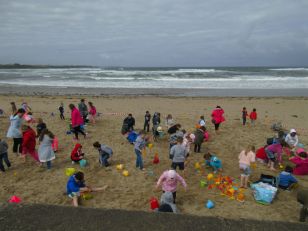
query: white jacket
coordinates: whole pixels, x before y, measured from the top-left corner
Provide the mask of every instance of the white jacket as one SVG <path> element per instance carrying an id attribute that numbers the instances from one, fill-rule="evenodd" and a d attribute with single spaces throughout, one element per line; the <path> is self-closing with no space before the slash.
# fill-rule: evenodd
<path id="1" fill-rule="evenodd" d="M 290 147 L 297 146 L 298 142 L 299 142 L 298 137 L 296 134 L 293 138 L 290 134 L 290 133 L 286 136 L 285 141 Z"/>

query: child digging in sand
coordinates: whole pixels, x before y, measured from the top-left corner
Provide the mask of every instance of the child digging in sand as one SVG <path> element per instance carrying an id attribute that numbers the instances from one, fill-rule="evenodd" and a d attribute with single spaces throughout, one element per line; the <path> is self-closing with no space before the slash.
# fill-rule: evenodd
<path id="1" fill-rule="evenodd" d="M 93 147 L 99 151 L 99 160 L 100 164 L 106 167 L 107 167 L 111 164 L 108 161 L 108 159 L 110 159 L 113 153 L 113 150 L 109 147 L 107 145 L 101 144 L 97 141 L 94 144 L 93 142 Z"/>
<path id="2" fill-rule="evenodd" d="M 255 162 L 255 147 L 250 145 L 249 147 L 244 150 L 239 154 L 239 167 L 242 172 L 241 175 L 241 182 L 240 187 L 242 188 L 246 188 L 248 187 L 248 183 L 249 177 L 251 173 L 251 164 Z"/>
<path id="3" fill-rule="evenodd" d="M 96 192 L 103 191 L 108 187 L 107 185 L 103 187 L 95 188 L 91 188 L 90 186 L 86 186 L 85 184 L 84 177 L 84 173 L 80 172 L 75 173 L 77 174 L 72 175 L 69 179 L 67 183 L 67 194 L 72 200 L 73 206 L 77 207 L 80 205 L 79 204 L 78 200 L 83 193 L 92 192 Z"/>
<path id="4" fill-rule="evenodd" d="M 276 171 L 275 166 L 274 168 L 276 160 L 278 160 L 279 164 L 281 164 L 282 154 L 283 150 L 283 146 L 285 146 L 285 142 L 284 141 L 280 141 L 280 143 L 275 143 L 270 145 L 265 148 L 265 152 L 269 160 L 268 162 L 268 166 L 272 171 Z"/>
<path id="5" fill-rule="evenodd" d="M 71 153 L 71 156 L 72 164 L 79 163 L 80 160 L 84 159 L 84 155 L 85 155 L 82 151 L 82 145 L 78 143 L 77 143 Z"/>
<path id="6" fill-rule="evenodd" d="M 214 173 L 217 173 L 217 171 L 222 171 L 222 164 L 220 159 L 219 159 L 214 155 L 210 153 L 208 149 L 206 149 L 205 152 L 204 157 L 206 166 L 210 166 L 213 169 Z"/>
<path id="7" fill-rule="evenodd" d="M 279 188 L 280 188 L 284 190 L 290 190 L 295 187 L 296 187 L 298 181 L 297 180 L 292 174 L 293 170 L 293 168 L 287 165 L 285 168 L 285 170 L 280 173 L 279 176 Z"/>

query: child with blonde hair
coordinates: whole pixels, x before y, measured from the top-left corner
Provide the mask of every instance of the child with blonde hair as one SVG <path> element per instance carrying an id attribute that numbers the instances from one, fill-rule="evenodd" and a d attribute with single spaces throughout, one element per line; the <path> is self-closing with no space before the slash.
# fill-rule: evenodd
<path id="1" fill-rule="evenodd" d="M 255 147 L 251 145 L 248 146 L 248 147 L 239 154 L 239 167 L 242 172 L 241 175 L 241 182 L 240 187 L 243 188 L 247 188 L 249 177 L 251 173 L 251 164 L 255 162 Z"/>

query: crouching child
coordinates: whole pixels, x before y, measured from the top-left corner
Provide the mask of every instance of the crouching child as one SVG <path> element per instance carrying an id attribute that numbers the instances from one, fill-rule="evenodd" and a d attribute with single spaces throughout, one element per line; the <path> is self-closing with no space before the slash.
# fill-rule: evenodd
<path id="1" fill-rule="evenodd" d="M 106 167 L 107 167 L 111 164 L 108 161 L 111 157 L 113 153 L 113 151 L 109 146 L 102 144 L 100 144 L 97 140 L 93 145 L 93 147 L 99 151 L 99 160 L 100 164 Z"/>

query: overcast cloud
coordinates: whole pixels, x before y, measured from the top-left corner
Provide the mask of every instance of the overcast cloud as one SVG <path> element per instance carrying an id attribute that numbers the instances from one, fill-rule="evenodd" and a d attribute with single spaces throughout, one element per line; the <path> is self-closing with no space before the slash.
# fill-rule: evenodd
<path id="1" fill-rule="evenodd" d="M 308 0 L 209 0 L 98 0 L 94 1 L 76 0 L 0 0 L 0 63 L 53 64 L 82 64 L 106 66 L 241 66 L 249 65 L 308 66 Z"/>

